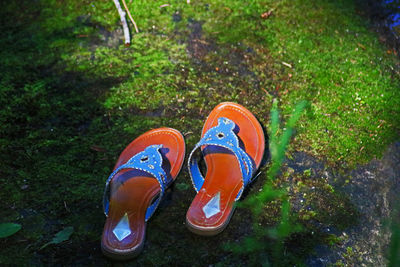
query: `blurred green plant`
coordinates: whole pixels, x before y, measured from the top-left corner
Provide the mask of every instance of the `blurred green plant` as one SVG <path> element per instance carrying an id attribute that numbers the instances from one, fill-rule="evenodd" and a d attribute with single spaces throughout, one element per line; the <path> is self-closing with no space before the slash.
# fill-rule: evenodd
<path id="1" fill-rule="evenodd" d="M 269 134 L 270 164 L 267 174 L 267 179 L 260 192 L 252 196 L 242 203 L 240 206 L 247 207 L 252 211 L 253 219 L 253 235 L 245 239 L 242 244 L 229 244 L 225 247 L 235 253 L 242 254 L 254 254 L 250 260 L 258 263 L 263 262 L 263 266 L 275 265 L 283 263 L 284 259 L 283 255 L 285 239 L 293 234 L 301 231 L 302 227 L 296 222 L 296 218 L 291 213 L 289 198 L 285 185 L 278 188 L 274 185 L 274 181 L 277 176 L 285 157 L 285 154 L 296 124 L 307 105 L 307 101 L 301 101 L 295 108 L 289 120 L 284 128 L 280 128 L 280 123 L 278 107 L 278 101 L 274 100 L 271 111 L 271 116 Z M 280 204 L 280 217 L 276 226 L 269 228 L 263 228 L 261 220 L 261 214 L 266 203 L 279 200 Z M 264 252 L 270 247 L 270 257 Z M 268 240 L 274 244 L 267 244 Z"/>

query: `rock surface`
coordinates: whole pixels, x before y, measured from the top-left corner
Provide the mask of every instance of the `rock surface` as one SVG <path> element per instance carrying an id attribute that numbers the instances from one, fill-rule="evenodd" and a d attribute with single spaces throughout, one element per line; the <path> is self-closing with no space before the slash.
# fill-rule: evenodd
<path id="1" fill-rule="evenodd" d="M 307 262 L 309 266 L 325 266 L 346 258 L 351 258 L 351 262 L 356 266 L 385 266 L 386 262 L 385 253 L 390 241 L 391 234 L 387 226 L 391 219 L 393 210 L 398 206 L 400 190 L 400 142 L 395 142 L 388 149 L 381 159 L 374 159 L 368 164 L 357 168 L 346 175 L 338 178 L 334 182 L 332 175 L 330 179 L 333 183 L 345 179 L 349 179 L 349 182 L 343 186 L 337 186 L 337 189 L 349 196 L 350 200 L 355 206 L 359 212 L 359 216 L 357 224 L 349 229 L 338 234 L 343 241 L 337 248 L 331 249 L 326 246 L 318 246 L 316 250 L 318 257 L 310 257 Z"/>

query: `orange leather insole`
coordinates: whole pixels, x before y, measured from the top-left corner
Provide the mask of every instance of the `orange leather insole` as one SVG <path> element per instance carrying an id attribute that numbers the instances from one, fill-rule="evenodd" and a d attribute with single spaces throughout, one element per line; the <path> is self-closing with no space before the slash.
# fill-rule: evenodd
<path id="1" fill-rule="evenodd" d="M 221 227 L 230 218 L 235 200 L 243 184 L 242 175 L 238 161 L 232 152 L 227 149 L 216 146 L 205 146 L 202 150 L 207 167 L 207 172 L 204 183 L 201 189 L 195 197 L 187 213 L 187 221 L 192 225 L 200 229 L 213 229 Z M 217 121 L 219 117 L 225 117 L 235 122 L 237 126 L 236 133 L 241 143 L 244 145 L 243 149 L 251 156 L 255 163 L 254 170 L 259 167 L 264 151 L 265 141 L 263 131 L 260 125 L 254 116 L 245 108 L 235 103 L 226 102 L 219 105 L 212 111 L 206 121 L 202 133 L 202 137 L 211 128 L 217 125 Z M 207 218 L 202 208 L 219 192 L 220 194 L 220 212 L 208 218 Z"/>
<path id="2" fill-rule="evenodd" d="M 218 152 L 214 152 L 205 156 L 205 160 L 207 164 L 207 174 L 202 188 L 195 197 L 188 211 L 188 218 L 190 223 L 202 227 L 218 227 L 224 223 L 228 218 L 233 207 L 234 201 L 242 185 L 242 178 L 240 168 L 236 158 L 229 150 L 222 148 L 209 146 L 202 151 L 218 150 Z M 221 212 L 209 218 L 206 218 L 203 208 L 219 191 L 220 195 L 220 208 Z"/>
<path id="3" fill-rule="evenodd" d="M 110 212 L 104 228 L 103 240 L 103 244 L 112 248 L 115 250 L 128 251 L 133 249 L 138 246 L 144 241 L 145 233 L 145 217 L 146 211 L 151 202 L 159 193 L 160 187 L 156 179 L 151 177 L 138 176 L 132 177 L 123 183 L 123 186 L 119 187 L 117 192 L 113 194 L 110 200 Z M 112 232 L 125 213 L 127 213 L 129 221 L 129 225 L 132 233 L 121 241 L 120 242 Z M 125 174 L 131 174 L 136 171 L 123 171 L 113 180 L 118 181 Z"/>
<path id="4" fill-rule="evenodd" d="M 157 197 L 160 192 L 160 186 L 157 180 L 149 174 L 145 172 L 133 169 L 123 169 L 115 175 L 111 182 L 111 188 L 110 207 L 108 216 L 106 220 L 102 238 L 102 244 L 104 248 L 113 253 L 129 253 L 133 251 L 143 244 L 145 236 L 145 230 L 146 226 L 145 217 L 146 212 L 153 199 Z M 121 154 L 115 166 L 114 170 L 128 161 L 131 157 L 144 150 L 147 146 L 155 144 L 161 144 L 164 146 L 159 150 L 163 157 L 163 168 L 167 174 L 167 179 L 171 180 L 175 179 L 183 163 L 185 151 L 185 145 L 183 137 L 178 131 L 170 128 L 159 128 L 147 132 L 143 134 L 130 143 Z M 117 225 L 125 215 L 125 212 L 128 216 L 129 226 L 131 233 L 120 241 L 114 234 L 113 231 Z"/>

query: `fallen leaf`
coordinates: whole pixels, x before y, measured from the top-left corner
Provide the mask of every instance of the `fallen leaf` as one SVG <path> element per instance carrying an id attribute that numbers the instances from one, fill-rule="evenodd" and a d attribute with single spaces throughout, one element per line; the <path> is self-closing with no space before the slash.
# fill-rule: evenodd
<path id="1" fill-rule="evenodd" d="M 360 43 L 357 43 L 358 46 L 364 50 L 366 49 L 366 47 Z"/>
<path id="2" fill-rule="evenodd" d="M 4 223 L 0 224 L 0 238 L 3 238 L 8 237 L 16 233 L 21 229 L 21 225 L 20 224 L 12 223 Z"/>
<path id="3" fill-rule="evenodd" d="M 74 228 L 70 226 L 69 226 L 60 231 L 55 235 L 51 241 L 43 245 L 40 249 L 40 250 L 46 247 L 51 244 L 58 244 L 65 241 L 69 239 L 74 230 Z"/>
<path id="4" fill-rule="evenodd" d="M 273 10 L 270 10 L 270 11 L 262 13 L 261 16 L 262 19 L 266 19 L 270 17 L 272 14 Z"/>

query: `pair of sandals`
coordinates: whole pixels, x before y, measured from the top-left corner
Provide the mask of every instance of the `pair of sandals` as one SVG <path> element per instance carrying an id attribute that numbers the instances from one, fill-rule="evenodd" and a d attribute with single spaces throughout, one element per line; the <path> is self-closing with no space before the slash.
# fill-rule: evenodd
<path id="1" fill-rule="evenodd" d="M 239 200 L 245 187 L 250 183 L 261 163 L 264 154 L 265 144 L 264 132 L 260 124 L 252 113 L 242 106 L 231 102 L 225 102 L 216 106 L 207 118 L 203 127 L 201 140 L 195 146 L 188 159 L 188 166 L 193 185 L 197 193 L 187 212 L 186 219 L 186 225 L 192 232 L 202 235 L 216 235 L 225 229 L 234 211 L 234 203 Z M 175 180 L 183 164 L 185 153 L 185 145 L 184 138 L 180 132 L 171 128 L 158 128 L 144 133 L 129 144 L 121 154 L 112 173 L 106 183 L 103 203 L 106 220 L 101 242 L 102 250 L 105 255 L 114 259 L 128 259 L 137 256 L 143 248 L 144 244 L 146 223 L 154 213 L 162 198 L 166 188 Z M 201 150 L 207 169 L 206 178 L 202 176 L 195 153 Z"/>

